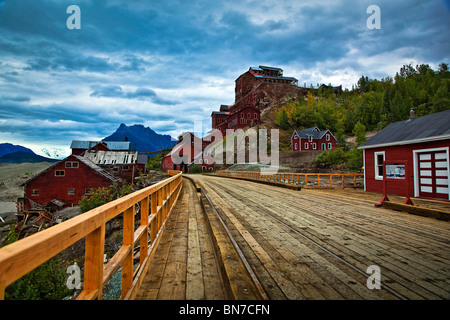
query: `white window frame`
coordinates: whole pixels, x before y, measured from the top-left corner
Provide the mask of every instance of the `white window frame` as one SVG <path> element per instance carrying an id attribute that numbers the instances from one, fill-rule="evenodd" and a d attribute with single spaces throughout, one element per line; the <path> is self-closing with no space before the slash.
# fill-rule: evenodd
<path id="1" fill-rule="evenodd" d="M 328 150 L 331 150 L 332 148 L 332 144 L 330 143 L 328 143 Z"/>
<path id="2" fill-rule="evenodd" d="M 317 148 L 317 144 L 315 143 L 313 143 L 312 146 L 315 151 Z"/>
<path id="3" fill-rule="evenodd" d="M 309 149 L 309 143 L 307 142 L 305 142 L 304 147 L 305 150 Z"/>
<path id="4" fill-rule="evenodd" d="M 379 164 L 378 161 L 378 157 L 379 155 L 383 155 L 383 161 L 385 161 L 385 151 L 376 151 L 378 152 L 374 152 L 374 167 L 375 173 L 374 171 L 375 176 L 375 180 L 383 180 L 384 176 L 383 178 L 384 172 L 384 167 L 383 170 L 383 174 L 382 176 L 378 175 L 378 167 L 379 165 L 383 166 L 383 163 Z"/>
<path id="5" fill-rule="evenodd" d="M 298 143 L 293 144 L 295 145 L 294 148 L 294 150 L 298 150 Z"/>
<path id="6" fill-rule="evenodd" d="M 330 134 L 326 134 L 326 141 L 330 141 Z"/>

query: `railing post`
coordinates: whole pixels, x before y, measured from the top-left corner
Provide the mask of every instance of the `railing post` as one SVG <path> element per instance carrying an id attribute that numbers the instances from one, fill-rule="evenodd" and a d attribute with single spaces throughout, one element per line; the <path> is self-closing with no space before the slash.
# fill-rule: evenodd
<path id="1" fill-rule="evenodd" d="M 134 226 L 135 206 L 133 205 L 123 213 L 123 247 L 130 246 L 130 250 L 124 259 L 122 265 L 122 284 L 121 299 L 124 299 L 128 292 L 132 288 L 133 278 L 133 258 L 134 236 Z"/>
<path id="2" fill-rule="evenodd" d="M 83 290 L 88 297 L 95 293 L 96 298 L 100 300 L 102 298 L 103 278 L 104 247 L 105 237 L 105 226 L 104 224 L 86 236 L 84 279 Z"/>
<path id="3" fill-rule="evenodd" d="M 140 264 L 142 265 L 144 261 L 148 254 L 148 227 L 149 205 L 149 197 L 147 196 L 142 200 L 141 201 L 141 214 L 140 225 L 145 227 L 146 230 L 143 233 L 140 239 Z"/>
<path id="4" fill-rule="evenodd" d="M 159 223 L 159 218 L 160 217 L 156 216 L 156 220 L 155 218 L 151 223 L 150 232 L 150 236 L 151 244 L 152 246 L 156 237 L 158 228 L 157 227 Z M 151 214 L 157 214 L 157 192 L 155 192 L 151 194 Z"/>
<path id="5" fill-rule="evenodd" d="M 163 220 L 163 210 L 162 206 L 163 202 L 162 193 L 162 188 L 161 188 L 157 190 L 157 203 L 160 208 L 159 212 L 158 213 L 158 230 L 161 228 Z"/>

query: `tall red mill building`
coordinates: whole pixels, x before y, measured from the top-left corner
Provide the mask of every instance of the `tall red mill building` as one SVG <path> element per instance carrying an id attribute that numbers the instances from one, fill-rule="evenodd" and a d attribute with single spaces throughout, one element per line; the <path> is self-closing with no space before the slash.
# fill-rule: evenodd
<path id="1" fill-rule="evenodd" d="M 287 77 L 283 76 L 283 70 L 275 67 L 261 66 L 257 67 L 250 67 L 248 71 L 239 76 L 235 81 L 235 103 L 231 106 L 221 105 L 219 111 L 212 112 L 212 128 L 220 130 L 224 137 L 226 134 L 226 129 L 239 129 L 260 124 L 260 115 L 261 111 L 268 107 L 270 102 L 277 100 L 286 96 L 296 97 L 300 94 L 307 94 L 307 89 L 298 86 L 298 80 L 292 77 Z"/>

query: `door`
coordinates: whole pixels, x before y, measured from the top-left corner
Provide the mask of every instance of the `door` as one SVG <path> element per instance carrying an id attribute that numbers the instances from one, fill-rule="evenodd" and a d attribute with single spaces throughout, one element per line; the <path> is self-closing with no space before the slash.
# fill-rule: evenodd
<path id="1" fill-rule="evenodd" d="M 422 197 L 432 198 L 449 199 L 449 187 L 448 164 L 447 153 L 444 151 L 436 151 L 432 152 L 424 152 L 418 154 L 419 182 L 419 196 Z"/>

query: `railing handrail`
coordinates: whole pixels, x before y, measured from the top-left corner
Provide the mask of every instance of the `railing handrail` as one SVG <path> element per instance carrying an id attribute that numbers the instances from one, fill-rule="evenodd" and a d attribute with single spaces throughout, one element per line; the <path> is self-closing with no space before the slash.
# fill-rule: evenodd
<path id="1" fill-rule="evenodd" d="M 284 172 L 272 174 L 261 174 L 260 172 L 252 171 L 230 171 L 220 170 L 215 173 L 219 176 L 232 177 L 249 180 L 265 182 L 269 182 L 273 184 L 288 185 L 294 185 L 300 187 L 300 178 L 302 175 L 305 179 L 301 188 L 358 188 L 356 181 L 356 177 L 362 177 L 365 175 L 361 173 L 300 173 Z M 329 176 L 330 185 L 326 186 L 320 186 L 321 179 L 319 179 L 324 176 Z M 318 177 L 317 186 L 308 184 L 308 177 L 313 176 Z M 333 176 L 341 176 L 342 184 L 340 185 L 333 185 Z M 344 177 L 353 177 L 353 185 L 345 185 Z"/>
<path id="2" fill-rule="evenodd" d="M 117 269 L 122 265 L 122 299 L 132 297 L 139 285 L 142 279 L 132 279 L 148 267 L 147 263 L 160 238 L 165 221 L 178 198 L 181 188 L 182 173 L 178 171 L 170 171 L 172 177 L 108 203 L 54 226 L 8 245 L 0 249 L 0 299 L 4 299 L 4 291 L 7 286 L 86 236 L 85 266 L 83 290 L 77 299 L 101 299 L 103 287 Z M 123 245 L 110 260 L 106 266 L 103 265 L 103 259 L 105 235 L 105 223 L 123 212 Z M 133 247 L 140 240 L 140 264 L 138 272 L 133 273 Z M 134 230 L 135 204 L 141 202 L 141 226 Z M 150 247 L 148 244 L 150 231 Z"/>

